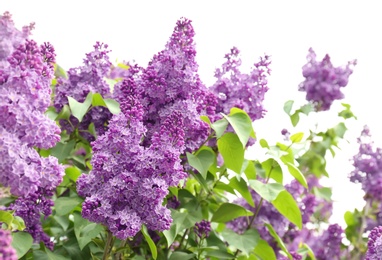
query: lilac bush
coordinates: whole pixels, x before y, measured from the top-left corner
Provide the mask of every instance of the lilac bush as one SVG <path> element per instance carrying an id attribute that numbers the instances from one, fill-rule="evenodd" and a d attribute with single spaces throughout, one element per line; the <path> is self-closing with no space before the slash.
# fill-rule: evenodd
<path id="1" fill-rule="evenodd" d="M 280 126 L 283 141 L 273 145 L 260 137 L 258 142 L 268 160 L 247 159 L 247 148 L 254 145 L 253 121 L 264 118 L 266 110 L 263 104 L 270 74 L 270 56 L 264 55 L 248 73 L 242 73 L 238 47 L 232 48 L 221 68 L 215 70 L 216 83 L 207 88 L 199 77 L 194 38 L 195 33 L 190 20 L 183 18 L 179 19 L 167 44 L 144 66 L 129 62 L 115 65 L 110 62 L 108 45 L 97 41 L 93 51 L 86 54 L 83 65 L 64 72 L 55 62 L 55 52 L 52 45 L 45 43 L 40 46 L 29 37 L 34 24 L 20 30 L 15 29 L 10 13 L 5 13 L 0 19 L 0 176 L 0 258 L 17 259 L 16 253 L 23 259 L 47 258 L 80 259 L 269 259 L 380 259 L 380 223 L 382 219 L 380 188 L 380 149 L 373 149 L 368 128 L 361 133 L 359 153 L 353 158 L 354 171 L 350 174 L 350 181 L 363 184 L 366 206 L 362 211 L 346 212 L 346 228 L 329 221 L 333 207 L 330 188 L 321 186 L 320 178 L 329 176 L 325 169 L 327 152 L 338 146 L 346 130 L 344 121 L 322 133 L 312 129 L 308 138 L 288 126 Z M 344 97 L 341 88 L 346 86 L 356 61 L 349 62 L 346 67 L 333 67 L 329 55 L 317 62 L 315 52 L 310 48 L 307 63 L 303 68 L 304 81 L 298 86 L 317 112 L 329 110 L 333 102 Z M 309 104 L 290 115 L 292 101 L 283 106 L 295 127 L 298 122 L 298 112 L 308 114 Z M 338 114 L 345 119 L 355 117 L 350 110 L 350 105 L 345 104 L 346 110 Z M 87 97 L 92 97 L 91 105 L 80 107 Z M 371 229 L 367 250 L 363 239 Z M 14 237 L 15 251 L 10 246 L 10 232 Z M 286 182 L 283 175 L 290 173 L 291 181 Z M 85 107 L 82 118 L 78 112 Z"/>

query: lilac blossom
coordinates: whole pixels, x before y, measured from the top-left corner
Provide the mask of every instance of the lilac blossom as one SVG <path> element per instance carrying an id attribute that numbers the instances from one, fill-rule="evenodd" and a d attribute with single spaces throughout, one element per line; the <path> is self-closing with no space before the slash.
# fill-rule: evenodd
<path id="1" fill-rule="evenodd" d="M 232 107 L 237 107 L 247 112 L 252 121 L 263 118 L 266 111 L 263 107 L 264 94 L 268 91 L 267 82 L 267 77 L 270 73 L 269 64 L 270 66 L 270 57 L 268 56 L 261 57 L 259 62 L 255 63 L 253 68 L 249 74 L 241 73 L 239 69 L 241 62 L 238 49 L 234 47 L 231 52 L 225 55 L 226 60 L 221 69 L 216 69 L 215 76 L 218 80 L 209 89 L 218 97 L 218 104 L 216 108 L 216 113 L 221 113 L 229 114 Z"/>
<path id="2" fill-rule="evenodd" d="M 36 242 L 45 242 L 48 247 L 53 248 L 49 238 L 43 231 L 40 220 L 41 214 L 47 216 L 51 214 L 51 207 L 53 203 L 51 198 L 56 187 L 62 181 L 63 167 L 58 164 L 57 158 L 51 156 L 44 158 L 40 157 L 35 148 L 47 149 L 53 147 L 60 139 L 60 129 L 55 123 L 44 115 L 50 103 L 51 90 L 50 85 L 53 75 L 53 64 L 55 60 L 54 48 L 48 43 L 38 46 L 36 42 L 27 38 L 31 27 L 25 27 L 21 33 L 14 28 L 9 13 L 0 18 L 0 35 L 6 37 L 1 40 L 12 42 L 12 52 L 6 52 L 7 57 L 2 59 L 0 69 L 0 158 L 0 185 L 9 188 L 11 194 L 19 198 L 6 209 L 13 210 L 14 214 L 23 218 L 26 225 L 26 231 L 30 233 Z"/>
<path id="3" fill-rule="evenodd" d="M 330 107 L 334 100 L 338 100 L 343 99 L 344 96 L 340 89 L 344 87 L 348 84 L 348 80 L 353 71 L 353 67 L 356 65 L 356 61 L 351 61 L 344 67 L 333 67 L 329 54 L 326 55 L 321 62 L 316 61 L 316 54 L 311 47 L 307 56 L 308 63 L 302 67 L 302 72 L 305 79 L 299 86 L 299 91 L 306 92 L 306 100 L 314 104 L 316 111 L 329 110 Z"/>
<path id="4" fill-rule="evenodd" d="M 208 237 L 211 230 L 211 223 L 209 221 L 203 220 L 202 221 L 195 224 L 194 231 L 199 238 L 203 239 Z"/>
<path id="5" fill-rule="evenodd" d="M 8 12 L 6 12 L 2 15 L 0 15 L 0 69 L 4 68 L 4 67 L 8 66 L 7 58 L 13 53 L 16 48 L 26 40 L 31 33 L 31 31 L 34 27 L 34 24 L 32 23 L 28 26 L 24 26 L 21 31 L 15 28 L 13 20 L 11 14 Z M 0 74 L 0 83 L 1 81 L 1 72 Z"/>
<path id="6" fill-rule="evenodd" d="M 148 145 L 155 132 L 158 132 L 164 121 L 172 114 L 176 111 L 182 114 L 185 134 L 185 147 L 190 151 L 199 147 L 207 138 L 209 134 L 209 126 L 199 118 L 202 115 L 213 116 L 215 112 L 216 99 L 214 95 L 208 91 L 201 81 L 198 74 L 198 66 L 195 60 L 196 53 L 193 38 L 195 34 L 190 20 L 183 18 L 178 21 L 171 37 L 163 50 L 154 56 L 146 68 L 142 68 L 135 66 L 130 66 L 131 74 L 126 79 L 137 88 L 141 101 L 142 106 L 146 108 L 143 118 L 143 122 L 147 129 L 145 141 Z M 117 83 L 114 89 L 114 98 L 121 102 L 120 88 L 122 83 Z"/>
<path id="7" fill-rule="evenodd" d="M 371 231 L 368 237 L 368 249 L 366 253 L 366 257 L 365 260 L 378 260 L 382 258 L 382 226 L 377 226 L 379 227 L 376 227 L 372 230 Z"/>
<path id="8" fill-rule="evenodd" d="M 105 79 L 110 72 L 111 66 L 108 55 L 109 52 L 107 44 L 97 42 L 94 46 L 94 51 L 86 54 L 83 66 L 72 68 L 67 72 L 68 75 L 68 79 L 62 77 L 58 78 L 58 82 L 55 88 L 55 94 L 54 105 L 57 112 L 60 112 L 64 105 L 68 104 L 68 97 L 72 97 L 79 102 L 84 102 L 89 92 L 101 94 L 103 98 L 111 97 L 111 91 L 109 86 Z M 86 132 L 90 124 L 93 122 L 97 136 L 102 135 L 107 129 L 106 125 L 112 114 L 108 111 L 107 107 L 97 106 L 91 109 L 84 117 L 80 124 L 75 117 L 71 116 L 69 122 L 65 120 L 60 120 L 61 127 L 69 134 L 75 129 L 72 128 L 77 126 L 83 137 L 91 141 L 95 139 L 91 134 Z"/>
<path id="9" fill-rule="evenodd" d="M 11 246 L 12 238 L 10 231 L 6 230 L 4 230 L 0 228 L 0 259 L 7 260 L 17 260 L 18 258 L 16 252 L 16 250 Z"/>
<path id="10" fill-rule="evenodd" d="M 103 224 L 118 238 L 123 239 L 134 236 L 141 228 L 143 223 L 151 230 L 162 231 L 169 228 L 172 221 L 169 209 L 161 204 L 168 193 L 168 187 L 176 185 L 187 176 L 180 163 L 180 154 L 184 149 L 184 136 L 182 115 L 175 110 L 152 136 L 150 145 L 142 145 L 148 130 L 143 123 L 144 109 L 138 97 L 138 92 L 132 82 L 124 79 L 120 90 L 124 97 L 121 102 L 121 113 L 110 119 L 108 131 L 92 143 L 93 149 L 92 165 L 94 169 L 88 174 L 82 174 L 77 182 L 77 190 L 80 196 L 87 198 L 83 204 L 82 216 L 91 221 Z"/>
<path id="11" fill-rule="evenodd" d="M 315 254 L 317 260 L 336 259 L 340 259 L 341 253 L 341 243 L 343 236 L 344 238 L 344 233 L 341 227 L 337 224 L 333 224 L 328 227 L 328 229 L 324 231 L 322 235 L 315 240 L 311 241 L 310 246 Z"/>

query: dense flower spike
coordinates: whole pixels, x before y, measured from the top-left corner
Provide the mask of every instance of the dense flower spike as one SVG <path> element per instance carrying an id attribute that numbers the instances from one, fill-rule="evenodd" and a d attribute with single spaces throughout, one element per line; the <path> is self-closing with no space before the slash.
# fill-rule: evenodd
<path id="1" fill-rule="evenodd" d="M 216 99 L 201 82 L 197 73 L 198 66 L 195 60 L 196 51 L 193 40 L 194 32 L 190 20 L 184 19 L 180 19 L 177 24 L 171 37 L 164 50 L 155 55 L 146 68 L 132 67 L 133 71 L 128 77 L 129 83 L 135 85 L 140 96 L 142 106 L 145 107 L 144 119 L 143 123 L 147 126 L 147 141 L 151 140 L 155 132 L 159 132 L 162 125 L 166 119 L 176 111 L 182 115 L 185 134 L 185 147 L 190 150 L 193 150 L 206 140 L 208 136 L 208 125 L 200 119 L 200 115 L 206 115 L 213 116 L 215 112 Z M 114 97 L 121 102 L 124 97 L 120 93 L 121 84 L 117 84 L 115 87 Z"/>
<path id="2" fill-rule="evenodd" d="M 84 102 L 89 92 L 96 93 L 100 93 L 102 97 L 106 98 L 111 96 L 111 90 L 105 79 L 109 75 L 111 67 L 111 63 L 108 56 L 109 50 L 107 50 L 108 46 L 109 45 L 98 42 L 94 46 L 94 51 L 86 54 L 86 58 L 84 60 L 84 65 L 79 67 L 70 69 L 68 72 L 68 79 L 60 77 L 56 86 L 54 104 L 57 112 L 60 112 L 64 105 L 68 104 L 68 97 L 72 97 L 79 102 Z M 77 126 L 80 131 L 87 131 L 90 124 L 94 123 L 97 136 L 102 135 L 107 130 L 106 123 L 111 118 L 111 114 L 106 107 L 98 106 L 94 107 L 86 114 L 81 123 L 73 116 L 70 117 L 70 123 L 64 120 L 60 121 L 61 126 L 70 134 L 74 129 L 72 128 Z M 83 137 L 91 141 L 95 139 L 90 133 L 82 132 Z"/>
<path id="3" fill-rule="evenodd" d="M 343 93 L 341 92 L 341 88 L 347 86 L 349 77 L 352 74 L 354 65 L 356 65 L 356 61 L 351 61 L 344 67 L 333 67 L 329 55 L 326 55 L 321 62 L 316 61 L 316 54 L 311 47 L 307 56 L 308 63 L 302 67 L 303 76 L 306 78 L 299 86 L 299 91 L 303 91 L 306 92 L 306 99 L 314 104 L 316 111 L 329 110 L 330 107 L 334 100 L 338 100 L 344 97 Z"/>
<path id="4" fill-rule="evenodd" d="M 106 225 L 114 235 L 121 239 L 134 236 L 140 229 L 142 224 L 146 224 L 149 229 L 162 231 L 169 228 L 172 221 L 169 209 L 162 205 L 164 199 L 168 192 L 168 187 L 178 184 L 186 175 L 180 163 L 180 153 L 184 148 L 184 136 L 182 118 L 180 113 L 175 112 L 165 121 L 158 132 L 153 134 L 151 144 L 147 147 L 143 146 L 142 140 L 147 132 L 146 128 L 142 122 L 143 108 L 138 99 L 135 87 L 125 80 L 122 86 L 122 93 L 126 95 L 121 104 L 122 113 L 114 116 L 109 124 L 109 130 L 92 143 L 93 147 L 93 156 L 92 160 L 93 170 L 88 174 L 81 175 L 77 182 L 77 188 L 79 195 L 86 197 L 83 207 L 82 216 L 92 221 Z M 172 121 L 176 121 L 175 125 Z"/>
<path id="5" fill-rule="evenodd" d="M 12 239 L 11 234 L 8 230 L 4 230 L 0 228 L 0 259 L 7 260 L 17 260 L 18 258 L 16 252 L 16 251 L 11 245 Z"/>
<path id="6" fill-rule="evenodd" d="M 50 156 L 46 158 L 40 157 L 34 147 L 46 149 L 53 147 L 60 138 L 60 130 L 55 123 L 44 115 L 50 103 L 51 90 L 50 85 L 53 75 L 53 64 L 55 60 L 54 48 L 48 43 L 38 46 L 33 40 L 27 39 L 31 27 L 25 27 L 23 32 L 17 32 L 10 19 L 11 15 L 7 14 L 0 19 L 0 35 L 4 36 L 2 42 L 12 42 L 12 53 L 7 52 L 6 60 L 2 59 L 0 69 L 0 158 L 0 185 L 10 188 L 12 195 L 18 196 L 14 204 L 9 206 L 16 214 L 24 219 L 26 226 L 26 231 L 30 232 L 36 242 L 44 241 L 50 247 L 49 237 L 43 232 L 40 220 L 40 214 L 49 215 L 53 204 L 51 197 L 55 189 L 62 179 L 64 169 L 58 163 L 56 158 Z"/>
<path id="7" fill-rule="evenodd" d="M 372 230 L 371 231 L 368 237 L 368 249 L 367 251 L 365 260 L 377 260 L 382 259 L 382 226 L 377 226 L 379 227 L 376 227 Z"/>
<path id="8" fill-rule="evenodd" d="M 246 111 L 252 120 L 253 121 L 263 118 L 266 111 L 263 107 L 264 94 L 268 91 L 267 82 L 267 77 L 270 73 L 269 64 L 270 66 L 270 56 L 261 57 L 259 62 L 254 64 L 254 68 L 247 74 L 241 73 L 239 69 L 241 62 L 238 49 L 235 47 L 225 56 L 226 60 L 221 69 L 217 69 L 215 73 L 217 79 L 216 83 L 209 88 L 218 98 L 218 104 L 216 109 L 216 113 L 221 113 L 229 114 L 232 107 L 236 107 Z"/>

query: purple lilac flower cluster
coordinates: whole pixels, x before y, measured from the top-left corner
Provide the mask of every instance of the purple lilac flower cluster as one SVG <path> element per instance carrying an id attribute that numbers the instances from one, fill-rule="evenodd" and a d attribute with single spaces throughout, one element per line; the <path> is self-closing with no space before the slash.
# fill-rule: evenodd
<path id="1" fill-rule="evenodd" d="M 8 12 L 6 12 L 2 15 L 0 15 L 0 68 L 4 68 L 4 67 L 8 66 L 7 58 L 9 57 L 18 46 L 21 43 L 30 35 L 31 31 L 34 27 L 34 24 L 32 23 L 28 26 L 24 26 L 21 31 L 17 30 L 14 25 L 11 14 Z M 0 75 L 0 83 L 1 81 L 1 73 Z"/>
<path id="2" fill-rule="evenodd" d="M 215 96 L 204 86 L 199 77 L 198 73 L 198 66 L 195 60 L 196 53 L 193 38 L 195 34 L 190 20 L 182 18 L 178 21 L 171 37 L 164 50 L 154 56 L 146 68 L 141 68 L 137 66 L 131 66 L 129 70 L 131 73 L 127 79 L 136 86 L 142 105 L 145 109 L 143 118 L 143 122 L 147 129 L 145 144 L 149 144 L 154 133 L 158 132 L 161 126 L 174 111 L 181 113 L 183 119 L 185 135 L 185 145 L 188 150 L 194 150 L 200 146 L 207 138 L 209 133 L 209 126 L 200 119 L 200 115 L 214 116 L 215 112 L 215 107 L 217 103 Z M 124 96 L 120 94 L 120 84 L 115 85 L 114 98 L 121 102 Z"/>
<path id="3" fill-rule="evenodd" d="M 181 179 L 185 178 L 186 174 L 183 170 L 180 159 L 180 154 L 184 149 L 183 119 L 181 114 L 174 111 L 161 126 L 158 132 L 152 134 L 151 145 L 144 147 L 142 141 L 148 130 L 143 123 L 144 109 L 140 102 L 133 82 L 124 79 L 120 91 L 125 95 L 121 102 L 122 113 L 115 115 L 109 123 L 109 130 L 92 143 L 93 151 L 92 163 L 93 167 L 91 173 L 81 175 L 77 182 L 77 190 L 80 196 L 86 197 L 82 212 L 83 217 L 91 221 L 104 224 L 116 237 L 123 239 L 134 236 L 140 229 L 142 224 L 147 225 L 148 229 L 162 231 L 169 228 L 172 221 L 169 209 L 162 205 L 163 200 L 168 193 L 168 187 L 177 185 Z"/>
<path id="4" fill-rule="evenodd" d="M 42 230 L 39 214 L 50 215 L 52 203 L 51 198 L 57 185 L 62 181 L 63 169 L 58 163 L 57 159 L 51 156 L 44 158 L 40 157 L 34 147 L 46 149 L 53 147 L 60 138 L 60 130 L 54 121 L 47 118 L 44 114 L 50 104 L 50 84 L 53 77 L 53 64 L 55 60 L 54 48 L 48 43 L 39 46 L 32 40 L 22 37 L 28 35 L 29 29 L 25 28 L 23 32 L 18 32 L 10 18 L 10 14 L 6 14 L 0 18 L 0 35 L 7 37 L 16 37 L 12 39 L 3 38 L 4 42 L 12 42 L 12 52 L 8 57 L 3 57 L 0 69 L 0 156 L 0 185 L 10 188 L 10 192 L 19 198 L 8 208 L 15 211 L 15 214 L 23 218 L 26 225 L 26 231 L 30 232 L 35 241 L 49 242 L 49 238 Z"/>
<path id="5" fill-rule="evenodd" d="M 0 259 L 7 260 L 17 260 L 18 258 L 16 252 L 16 251 L 11 245 L 12 239 L 10 231 L 6 230 L 4 230 L 0 228 Z"/>
<path id="6" fill-rule="evenodd" d="M 238 49 L 234 47 L 231 52 L 225 55 L 226 60 L 221 69 L 216 69 L 215 76 L 217 79 L 216 83 L 209 88 L 218 98 L 218 104 L 216 108 L 216 113 L 221 113 L 229 114 L 232 107 L 237 107 L 247 112 L 252 121 L 261 119 L 266 111 L 263 107 L 264 96 L 268 89 L 267 84 L 267 77 L 270 73 L 269 64 L 270 66 L 270 57 L 268 56 L 261 57 L 259 62 L 254 64 L 254 68 L 247 74 L 241 73 L 239 69 L 241 62 Z"/>
<path id="7" fill-rule="evenodd" d="M 211 230 L 211 223 L 209 221 L 203 220 L 202 221 L 195 224 L 194 231 L 199 238 L 203 239 L 208 237 Z"/>
<path id="8" fill-rule="evenodd" d="M 64 105 L 68 104 L 68 97 L 72 97 L 79 102 L 84 102 L 89 92 L 101 94 L 103 98 L 107 98 L 111 97 L 111 90 L 105 79 L 109 74 L 111 69 L 111 63 L 108 56 L 108 45 L 98 42 L 94 46 L 94 51 L 86 54 L 86 58 L 84 60 L 84 65 L 76 68 L 72 68 L 67 72 L 68 76 L 68 79 L 62 77 L 58 78 L 58 82 L 55 88 L 55 94 L 54 105 L 57 112 L 60 112 Z M 90 124 L 93 122 L 97 136 L 104 134 L 107 129 L 106 124 L 112 115 L 106 107 L 97 106 L 88 111 L 80 124 L 75 117 L 71 116 L 69 122 L 65 120 L 60 120 L 61 127 L 69 134 L 74 130 L 73 127 L 77 127 L 83 137 L 90 141 L 95 139 L 91 134 L 86 132 Z"/>
<path id="9" fill-rule="evenodd" d="M 368 249 L 366 253 L 366 257 L 365 260 L 377 260 L 382 259 L 382 226 L 378 226 L 371 230 L 371 231 L 368 237 Z"/>
<path id="10" fill-rule="evenodd" d="M 361 133 L 361 135 L 358 139 L 359 147 L 359 152 L 353 158 L 353 162 L 354 170 L 350 173 L 349 177 L 351 182 L 357 183 L 361 183 L 367 200 L 375 200 L 382 201 L 382 195 L 380 189 L 382 182 L 382 171 L 379 170 L 382 168 L 382 148 L 376 148 L 375 150 L 371 137 L 369 128 L 365 126 Z"/>
<path id="11" fill-rule="evenodd" d="M 321 62 L 316 61 L 316 54 L 311 47 L 307 56 L 308 63 L 302 67 L 303 76 L 306 78 L 299 86 L 299 91 L 306 92 L 306 99 L 314 104 L 316 111 L 324 111 L 329 109 L 334 100 L 341 100 L 344 96 L 341 91 L 341 88 L 345 87 L 348 83 L 349 76 L 352 74 L 354 65 L 356 65 L 356 61 L 351 61 L 344 67 L 333 67 L 329 55 L 326 55 Z"/>

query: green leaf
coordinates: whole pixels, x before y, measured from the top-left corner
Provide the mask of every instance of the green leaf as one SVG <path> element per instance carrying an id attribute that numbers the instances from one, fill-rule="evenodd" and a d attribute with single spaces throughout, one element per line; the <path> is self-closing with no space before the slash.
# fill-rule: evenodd
<path id="1" fill-rule="evenodd" d="M 15 232 L 13 233 L 12 234 L 12 246 L 16 251 L 18 258 L 20 258 L 25 255 L 32 246 L 33 242 L 33 238 L 32 237 L 29 233 L 25 232 Z"/>
<path id="2" fill-rule="evenodd" d="M 192 154 L 187 152 L 187 158 L 189 163 L 193 168 L 197 169 L 199 173 L 203 176 L 205 180 L 207 176 L 208 169 L 212 166 L 216 159 L 215 153 L 211 149 L 206 147 L 204 149 L 203 147 L 194 155 Z"/>
<path id="3" fill-rule="evenodd" d="M 60 112 L 56 117 L 54 120 L 62 119 L 67 120 L 69 119 L 71 114 L 70 109 L 68 105 L 64 105 Z"/>
<path id="4" fill-rule="evenodd" d="M 56 111 L 57 110 L 53 107 L 48 107 L 48 108 L 45 113 L 46 116 L 50 119 L 54 121 L 57 118 L 58 114 Z"/>
<path id="5" fill-rule="evenodd" d="M 294 164 L 287 162 L 286 163 L 286 164 L 291 175 L 302 185 L 306 188 L 308 189 L 308 185 L 306 180 L 304 176 L 301 172 Z"/>
<path id="6" fill-rule="evenodd" d="M 254 249 L 256 247 L 260 237 L 259 233 L 254 229 L 250 229 L 246 231 L 242 234 L 238 234 L 231 230 L 227 229 L 221 234 L 231 247 L 232 246 L 233 246 L 242 251 L 244 254 L 249 255 Z"/>
<path id="7" fill-rule="evenodd" d="M 93 223 L 83 218 L 82 217 L 80 213 L 76 212 L 73 213 L 74 219 L 74 230 L 76 238 L 77 238 L 78 244 L 81 250 L 90 242 L 91 242 L 93 238 L 97 236 L 100 232 L 104 230 L 103 226 L 99 224 Z"/>
<path id="8" fill-rule="evenodd" d="M 61 216 L 65 215 L 69 213 L 78 205 L 83 201 L 81 198 L 77 197 L 61 197 L 55 200 L 55 206 L 56 214 L 57 216 Z"/>
<path id="9" fill-rule="evenodd" d="M 274 251 L 272 247 L 264 240 L 263 239 L 259 239 L 257 244 L 254 250 L 254 253 L 263 260 L 276 260 L 276 256 Z"/>
<path id="10" fill-rule="evenodd" d="M 203 115 L 199 117 L 201 118 L 200 119 L 204 122 L 208 124 L 210 126 L 211 126 L 211 122 L 208 116 Z"/>
<path id="11" fill-rule="evenodd" d="M 344 219 L 346 224 L 347 224 L 348 227 L 357 225 L 359 222 L 356 215 L 349 211 L 346 211 L 344 215 Z"/>
<path id="12" fill-rule="evenodd" d="M 319 187 L 314 187 L 313 190 L 314 195 L 318 196 L 316 197 L 322 198 L 329 202 L 331 202 L 332 198 L 331 200 L 332 193 L 332 189 L 328 187 L 324 187 L 318 188 Z"/>
<path id="13" fill-rule="evenodd" d="M 59 163 L 61 163 L 70 156 L 75 146 L 76 142 L 75 140 L 70 140 L 69 142 L 65 143 L 58 142 L 55 147 L 51 148 L 51 155 L 57 158 Z"/>
<path id="14" fill-rule="evenodd" d="M 283 182 L 283 175 L 281 167 L 278 162 L 275 159 L 271 158 L 270 158 L 265 161 L 261 163 L 262 167 L 265 171 L 265 173 L 267 177 L 270 176 L 270 178 L 274 179 L 276 182 L 281 183 Z"/>
<path id="15" fill-rule="evenodd" d="M 0 210 L 0 223 L 4 223 L 9 227 L 11 227 L 12 223 L 14 219 L 13 215 L 10 213 L 6 211 Z"/>
<path id="16" fill-rule="evenodd" d="M 54 66 L 54 76 L 57 78 L 61 77 L 66 79 L 68 78 L 67 75 L 66 71 L 60 66 L 59 65 L 55 63 Z"/>
<path id="17" fill-rule="evenodd" d="M 206 250 L 207 252 L 206 251 L 206 256 L 209 256 L 214 257 L 220 260 L 221 259 L 234 259 L 234 255 L 231 254 L 226 252 L 226 251 L 216 249 L 214 250 Z"/>
<path id="18" fill-rule="evenodd" d="M 228 121 L 227 120 L 223 118 L 223 119 L 218 120 L 214 122 L 211 126 L 213 130 L 214 130 L 216 134 L 216 138 L 220 138 L 224 133 L 228 125 Z"/>
<path id="19" fill-rule="evenodd" d="M 249 161 L 246 163 L 248 163 L 246 168 L 245 168 L 244 172 L 248 180 L 255 180 L 256 178 L 256 170 L 255 165 L 253 161 Z"/>
<path id="20" fill-rule="evenodd" d="M 94 95 L 90 92 L 89 92 L 84 102 L 82 103 L 77 101 L 73 98 L 68 96 L 67 98 L 68 98 L 69 105 L 72 115 L 75 117 L 81 122 L 84 116 L 88 111 L 92 103 L 92 95 Z"/>
<path id="21" fill-rule="evenodd" d="M 167 243 L 167 248 L 169 248 L 171 246 L 175 239 L 177 235 L 176 230 L 176 225 L 171 225 L 170 229 L 169 230 L 165 230 L 164 229 L 163 234 L 166 239 Z"/>
<path id="22" fill-rule="evenodd" d="M 70 258 L 67 258 L 61 255 L 59 255 L 50 251 L 49 249 L 45 249 L 45 251 L 47 255 L 49 260 L 70 260 Z"/>
<path id="23" fill-rule="evenodd" d="M 274 229 L 273 226 L 267 223 L 265 223 L 265 225 L 268 229 L 268 230 L 271 235 L 276 241 L 278 245 L 281 249 L 282 251 L 286 253 L 290 260 L 293 260 L 293 258 L 291 254 L 290 254 L 282 240 L 278 235 Z"/>
<path id="24" fill-rule="evenodd" d="M 304 255 L 308 254 L 310 258 L 310 260 L 316 260 L 316 258 L 313 251 L 312 250 L 306 243 L 303 243 L 301 247 L 298 249 L 297 253 Z"/>
<path id="25" fill-rule="evenodd" d="M 290 101 L 286 101 L 283 108 L 285 112 L 285 114 L 286 112 L 289 116 L 294 102 L 293 100 L 288 100 Z"/>
<path id="26" fill-rule="evenodd" d="M 116 101 L 112 99 L 104 99 L 104 101 L 106 105 L 106 106 L 112 114 L 119 114 L 121 110 L 120 109 L 120 104 Z"/>
<path id="27" fill-rule="evenodd" d="M 105 103 L 103 98 L 101 94 L 99 93 L 94 93 L 92 99 L 92 106 L 102 106 L 106 107 L 106 103 Z"/>
<path id="28" fill-rule="evenodd" d="M 345 118 L 343 119 L 348 119 L 353 117 L 353 118 L 357 119 L 357 118 L 350 109 L 351 106 L 348 104 L 342 103 L 341 105 L 346 108 L 344 110 L 338 113 L 338 116 Z"/>
<path id="29" fill-rule="evenodd" d="M 230 169 L 239 174 L 241 173 L 242 166 L 244 159 L 244 149 L 237 135 L 233 133 L 229 132 L 225 134 L 219 139 L 218 138 L 217 144 L 219 151 L 221 154 L 224 160 L 225 166 Z"/>
<path id="30" fill-rule="evenodd" d="M 290 221 L 294 224 L 300 229 L 302 228 L 302 218 L 300 210 L 295 200 L 291 194 L 287 191 L 283 189 L 278 195 L 276 199 L 272 201 L 271 202 L 278 211 Z"/>
<path id="31" fill-rule="evenodd" d="M 343 138 L 345 133 L 347 129 L 344 123 L 342 122 L 340 123 L 333 128 L 334 132 L 336 135 L 337 136 L 341 138 Z"/>
<path id="32" fill-rule="evenodd" d="M 300 133 L 292 134 L 294 135 L 290 136 L 290 141 L 291 139 L 292 143 L 297 143 L 301 141 L 304 135 L 304 133 L 302 132 L 298 132 Z"/>
<path id="33" fill-rule="evenodd" d="M 252 122 L 250 118 L 246 112 L 240 109 L 236 108 L 232 108 L 229 115 L 228 116 L 223 114 L 224 118 L 229 122 L 235 131 L 239 138 L 243 146 L 243 148 L 247 146 L 246 145 L 252 132 L 253 132 Z"/>
<path id="34" fill-rule="evenodd" d="M 157 249 L 155 244 L 148 233 L 147 229 L 145 225 L 142 225 L 141 231 L 145 238 L 145 239 L 149 246 L 152 256 L 153 259 L 155 260 L 157 257 Z"/>
<path id="35" fill-rule="evenodd" d="M 268 148 L 269 150 L 269 146 L 266 140 L 264 139 L 260 139 L 260 141 L 259 142 L 262 148 Z"/>
<path id="36" fill-rule="evenodd" d="M 293 126 L 296 126 L 298 123 L 300 118 L 299 117 L 299 113 L 297 110 L 294 114 L 290 115 L 291 122 Z"/>
<path id="37" fill-rule="evenodd" d="M 249 183 L 252 188 L 264 199 L 269 202 L 271 202 L 275 200 L 281 192 L 285 190 L 283 185 L 278 183 L 267 183 L 265 184 L 257 180 L 249 180 Z"/>
<path id="38" fill-rule="evenodd" d="M 220 206 L 213 215 L 211 222 L 225 223 L 238 217 L 245 216 L 252 216 L 253 212 L 250 211 L 239 205 L 230 203 L 224 203 L 220 205 Z"/>
<path id="39" fill-rule="evenodd" d="M 235 176 L 230 179 L 229 187 L 230 186 L 239 192 L 242 196 L 248 203 L 249 205 L 253 207 L 255 206 L 254 203 L 252 196 L 249 190 L 248 189 L 248 185 L 246 181 L 242 178 L 237 178 L 240 176 Z"/>
<path id="40" fill-rule="evenodd" d="M 186 260 L 195 258 L 197 256 L 193 253 L 189 253 L 178 251 L 176 251 L 172 253 L 169 259 L 170 260 Z"/>
<path id="41" fill-rule="evenodd" d="M 309 103 L 310 104 L 303 105 L 298 111 L 306 115 L 307 115 L 314 110 L 314 106 L 313 105 Z"/>
<path id="42" fill-rule="evenodd" d="M 74 182 L 76 182 L 78 178 L 81 174 L 81 172 L 77 167 L 73 166 L 71 167 L 69 167 L 65 168 L 65 173 L 68 178 Z"/>

